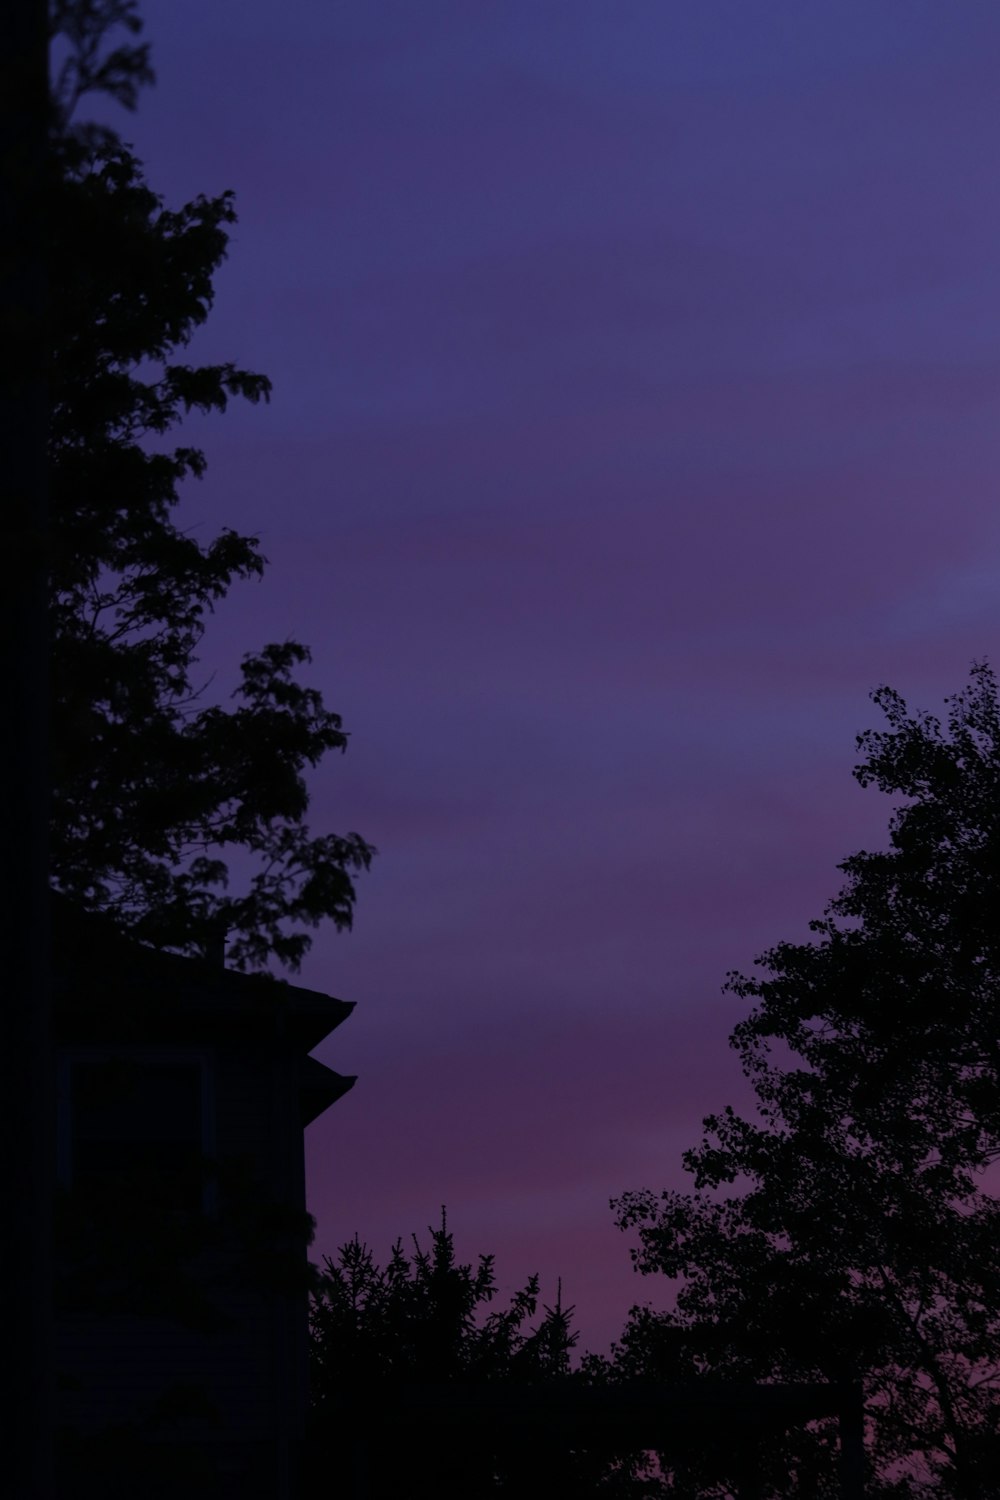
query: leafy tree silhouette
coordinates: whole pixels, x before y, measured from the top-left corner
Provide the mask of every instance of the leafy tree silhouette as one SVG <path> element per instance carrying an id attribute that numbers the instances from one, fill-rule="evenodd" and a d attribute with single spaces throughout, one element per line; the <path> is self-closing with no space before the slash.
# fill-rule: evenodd
<path id="1" fill-rule="evenodd" d="M 235 581 L 258 578 L 266 565 L 256 538 L 228 528 L 206 543 L 181 529 L 175 517 L 181 483 L 204 474 L 205 456 L 192 446 L 164 447 L 160 440 L 191 411 L 224 412 L 230 400 L 267 401 L 270 382 L 233 364 L 191 365 L 179 357 L 212 307 L 212 277 L 224 257 L 235 210 L 229 191 L 170 211 L 146 182 L 140 162 L 113 130 L 73 122 L 79 100 L 96 89 L 130 108 L 152 75 L 146 44 L 111 45 L 108 35 L 123 26 L 133 38 L 140 28 L 134 0 L 54 0 L 50 26 L 62 60 L 53 88 L 50 164 L 52 331 L 50 436 L 54 765 L 51 857 L 54 886 L 85 908 L 104 911 L 142 942 L 184 953 L 207 952 L 229 934 L 228 963 L 235 968 L 298 967 L 319 922 L 351 926 L 357 873 L 367 867 L 374 851 L 358 834 L 310 834 L 305 772 L 348 741 L 340 720 L 296 674 L 310 656 L 298 642 L 271 643 L 244 658 L 232 707 L 203 703 L 196 658 L 208 615 Z M 250 873 L 239 892 L 229 886 L 233 856 Z"/>
<path id="2" fill-rule="evenodd" d="M 782 943 L 761 956 L 757 975 L 730 974 L 728 988 L 756 1004 L 731 1038 L 758 1098 L 759 1121 L 741 1119 L 730 1107 L 706 1120 L 703 1142 L 683 1158 L 696 1192 L 627 1192 L 615 1204 L 621 1228 L 639 1228 L 636 1266 L 678 1280 L 675 1312 L 635 1311 L 619 1352 L 618 1367 L 658 1378 L 685 1378 L 695 1373 L 768 1380 L 862 1377 L 866 1391 L 871 1495 L 987 1500 L 1000 1473 L 1000 1210 L 990 1169 L 1000 1156 L 1000 1046 L 996 995 L 1000 968 L 1000 705 L 993 671 L 975 664 L 966 690 L 949 699 L 948 723 L 911 711 L 888 687 L 872 695 L 888 719 L 888 730 L 860 735 L 856 780 L 898 798 L 885 851 L 856 853 L 841 864 L 847 882 L 805 944 Z M 769 1445 L 765 1496 L 835 1495 L 831 1431 L 818 1427 Z M 698 1497 L 723 1494 L 718 1466 L 707 1456 L 676 1480 L 675 1493 Z M 683 1338 L 695 1325 L 715 1330 L 712 1346 Z"/>

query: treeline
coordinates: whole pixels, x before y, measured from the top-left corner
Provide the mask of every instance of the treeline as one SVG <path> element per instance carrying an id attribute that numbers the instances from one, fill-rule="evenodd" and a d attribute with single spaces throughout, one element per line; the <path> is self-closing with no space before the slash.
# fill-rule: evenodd
<path id="1" fill-rule="evenodd" d="M 492 1260 L 456 1268 L 445 1225 L 411 1262 L 398 1248 L 382 1270 L 356 1242 L 328 1263 L 314 1303 L 315 1413 L 355 1366 L 379 1381 L 486 1379 L 684 1387 L 707 1381 L 735 1386 L 860 1383 L 864 1399 L 868 1497 L 990 1500 L 1000 1473 L 1000 1216 L 995 1169 L 1000 1153 L 1000 711 L 996 677 L 980 662 L 941 720 L 914 712 L 888 688 L 874 694 L 888 728 L 860 735 L 856 779 L 894 798 L 886 849 L 853 854 L 840 865 L 846 881 L 804 944 L 781 943 L 760 957 L 756 975 L 730 974 L 729 989 L 754 1003 L 731 1037 L 757 1100 L 753 1119 L 726 1108 L 705 1120 L 703 1139 L 683 1157 L 694 1191 L 629 1191 L 614 1203 L 618 1225 L 638 1236 L 632 1259 L 673 1310 L 635 1307 L 609 1360 L 588 1356 L 572 1370 L 569 1312 L 558 1303 L 525 1333 L 538 1297 L 534 1281 L 503 1312 L 474 1317 L 493 1295 Z M 722 1426 L 715 1440 L 682 1453 L 666 1441 L 652 1468 L 639 1454 L 587 1479 L 591 1485 L 704 1500 L 739 1492 L 738 1457 Z M 830 1417 L 761 1434 L 755 1492 L 772 1500 L 839 1495 L 839 1424 Z"/>
<path id="2" fill-rule="evenodd" d="M 525 1392 L 559 1390 L 567 1393 L 611 1385 L 620 1375 L 613 1360 L 588 1353 L 574 1363 L 572 1356 L 579 1337 L 572 1325 L 574 1308 L 563 1304 L 560 1283 L 552 1304 L 541 1303 L 537 1274 L 501 1305 L 498 1298 L 493 1255 L 480 1255 L 475 1265 L 458 1261 L 445 1213 L 424 1246 L 415 1235 L 408 1250 L 397 1241 L 383 1265 L 356 1237 L 324 1260 L 311 1300 L 310 1462 L 317 1484 L 333 1463 L 340 1471 L 364 1463 L 366 1492 L 374 1500 L 435 1495 L 475 1500 L 496 1494 L 555 1499 L 593 1494 L 638 1496 L 661 1493 L 651 1454 L 583 1447 L 544 1433 L 523 1406 Z"/>

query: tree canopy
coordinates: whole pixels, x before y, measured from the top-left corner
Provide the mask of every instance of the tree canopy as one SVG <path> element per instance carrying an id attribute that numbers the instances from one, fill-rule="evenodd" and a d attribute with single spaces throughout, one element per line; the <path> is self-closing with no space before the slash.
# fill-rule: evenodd
<path id="1" fill-rule="evenodd" d="M 578 1336 L 571 1330 L 572 1308 L 563 1308 L 560 1295 L 532 1328 L 539 1301 L 539 1279 L 535 1275 L 502 1306 L 495 1305 L 497 1290 L 493 1255 L 481 1255 L 475 1266 L 459 1262 L 444 1212 L 425 1249 L 415 1235 L 410 1255 L 398 1240 L 383 1267 L 357 1238 L 343 1245 L 335 1258 L 325 1257 L 311 1308 L 311 1411 L 319 1473 L 327 1472 L 333 1448 L 344 1428 L 343 1401 L 367 1400 L 375 1411 L 399 1386 L 506 1384 L 529 1385 L 571 1379 L 570 1352 Z M 466 1500 L 500 1494 L 557 1496 L 563 1492 L 544 1454 L 511 1448 L 501 1451 L 481 1437 L 450 1429 L 446 1439 L 439 1433 L 408 1433 L 406 1439 L 380 1445 L 375 1473 L 370 1474 L 373 1495 L 390 1497 L 454 1496 Z M 567 1474 L 572 1465 L 567 1455 L 561 1463 Z M 364 1420 L 353 1405 L 354 1420 Z"/>
<path id="2" fill-rule="evenodd" d="M 111 45 L 116 27 L 134 38 L 141 27 L 133 0 L 55 0 L 49 14 L 61 61 L 53 86 L 51 149 L 51 606 L 54 746 L 51 863 L 53 884 L 84 907 L 105 911 L 141 941 L 187 953 L 203 952 L 228 934 L 228 962 L 236 968 L 265 967 L 270 960 L 297 969 L 320 920 L 350 927 L 355 899 L 354 876 L 368 866 L 374 850 L 359 834 L 310 833 L 305 773 L 348 742 L 340 719 L 298 675 L 310 652 L 295 640 L 267 644 L 244 657 L 232 703 L 207 702 L 197 654 L 210 612 L 234 582 L 259 578 L 266 566 L 256 537 L 228 528 L 206 542 L 177 524 L 181 485 L 206 471 L 201 450 L 163 442 L 191 411 L 224 413 L 230 400 L 267 401 L 268 378 L 230 364 L 197 365 L 183 355 L 208 313 L 236 211 L 230 191 L 170 210 L 147 183 L 139 160 L 113 130 L 74 122 L 80 98 L 100 90 L 130 108 L 152 75 L 146 44 Z"/>
<path id="3" fill-rule="evenodd" d="M 577 1334 L 571 1331 L 573 1308 L 563 1308 L 560 1293 L 553 1308 L 546 1306 L 536 1329 L 528 1326 L 539 1306 L 539 1277 L 534 1274 L 503 1308 L 496 1305 L 495 1256 L 479 1255 L 476 1267 L 458 1261 L 444 1213 L 439 1227 L 431 1230 L 427 1249 L 414 1237 L 412 1254 L 397 1240 L 384 1267 L 378 1264 L 371 1249 L 356 1238 L 341 1246 L 335 1258 L 326 1256 L 312 1301 L 313 1404 L 320 1408 L 329 1395 L 356 1381 L 435 1382 L 516 1380 L 529 1383 L 567 1375 Z"/>
<path id="4" fill-rule="evenodd" d="M 731 1038 L 756 1093 L 758 1119 L 743 1119 L 730 1108 L 706 1119 L 703 1141 L 684 1158 L 695 1192 L 627 1192 L 615 1205 L 621 1227 L 639 1230 L 638 1269 L 677 1281 L 673 1313 L 634 1312 L 620 1358 L 669 1379 L 699 1372 L 768 1380 L 863 1378 L 872 1495 L 982 1500 L 995 1493 L 1000 1415 L 1000 1215 L 992 1166 L 1000 1155 L 1000 1042 L 997 1005 L 1000 976 L 1000 712 L 996 678 L 987 664 L 977 664 L 966 689 L 950 699 L 947 721 L 910 710 L 899 694 L 885 687 L 873 695 L 889 727 L 860 735 L 856 779 L 897 799 L 886 850 L 855 853 L 842 863 L 845 884 L 805 943 L 782 943 L 758 958 L 758 974 L 730 974 L 727 988 L 755 1004 Z M 835 1495 L 831 1431 L 818 1427 L 770 1444 L 767 1496 Z M 700 1467 L 676 1478 L 678 1494 L 722 1496 L 726 1477 L 708 1458 Z M 676 1331 L 696 1326 L 715 1333 L 710 1345 L 678 1341 Z"/>
<path id="5" fill-rule="evenodd" d="M 414 1236 L 409 1254 L 398 1240 L 384 1265 L 356 1237 L 324 1260 L 311 1305 L 311 1425 L 317 1481 L 327 1474 L 352 1424 L 371 1420 L 378 1458 L 369 1475 L 372 1496 L 395 1500 L 443 1500 L 508 1495 L 520 1500 L 579 1500 L 588 1495 L 610 1500 L 650 1500 L 665 1493 L 654 1463 L 646 1453 L 597 1439 L 588 1447 L 571 1442 L 564 1434 L 519 1429 L 515 1420 L 486 1432 L 452 1422 L 423 1434 L 410 1424 L 399 1433 L 384 1418 L 400 1389 L 498 1387 L 496 1411 L 511 1418 L 519 1398 L 532 1387 L 555 1388 L 570 1399 L 586 1388 L 609 1388 L 635 1377 L 603 1356 L 588 1354 L 572 1362 L 578 1336 L 573 1327 L 574 1308 L 563 1304 L 561 1282 L 553 1304 L 540 1304 L 537 1274 L 501 1304 L 493 1255 L 479 1255 L 476 1264 L 459 1262 L 444 1211 L 426 1246 Z"/>

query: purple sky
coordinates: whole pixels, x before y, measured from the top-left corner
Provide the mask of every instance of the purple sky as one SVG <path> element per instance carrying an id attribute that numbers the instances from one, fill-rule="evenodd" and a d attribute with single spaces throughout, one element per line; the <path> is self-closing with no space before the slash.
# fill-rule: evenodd
<path id="1" fill-rule="evenodd" d="M 679 1157 L 709 1110 L 747 1097 L 725 1039 L 742 1006 L 719 991 L 725 974 L 777 940 L 798 938 L 838 885 L 837 860 L 882 836 L 889 806 L 851 781 L 855 733 L 879 720 L 866 694 L 883 680 L 932 709 L 963 683 L 971 658 L 994 652 L 1000 613 L 1000 173 L 1000 9 L 993 0 L 621 0 L 284 0 L 144 0 L 159 82 L 125 128 L 169 202 L 234 187 L 241 218 L 196 357 L 236 359 L 273 377 L 274 403 L 190 426 L 212 465 L 186 507 L 191 524 L 258 530 L 272 565 L 263 585 L 242 587 L 220 611 L 204 657 L 226 668 L 262 640 L 296 635 L 314 647 L 314 680 L 352 733 L 351 749 L 314 779 L 314 826 L 360 830 L 382 853 L 361 887 L 355 933 L 319 938 L 302 981 L 358 1002 L 354 1016 L 317 1054 L 360 1082 L 308 1135 L 310 1195 L 322 1254 L 357 1230 L 380 1251 L 447 1208 L 462 1252 L 495 1251 L 504 1289 L 538 1269 L 549 1301 L 560 1273 L 589 1347 L 604 1348 L 633 1300 L 664 1301 L 665 1288 L 634 1278 L 607 1200 L 628 1187 L 682 1185 Z"/>

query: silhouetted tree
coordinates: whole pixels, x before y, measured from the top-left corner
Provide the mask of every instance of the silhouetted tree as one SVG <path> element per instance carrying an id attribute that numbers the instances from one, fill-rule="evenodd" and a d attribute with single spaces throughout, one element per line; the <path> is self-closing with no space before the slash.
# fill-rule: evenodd
<path id="1" fill-rule="evenodd" d="M 212 278 L 224 256 L 235 211 L 229 191 L 170 211 L 146 182 L 138 159 L 111 129 L 73 123 L 78 99 L 96 89 L 133 108 L 139 88 L 152 78 L 146 45 L 107 43 L 113 28 L 140 29 L 134 0 L 55 0 L 50 11 L 58 70 L 53 84 L 51 230 L 52 340 L 51 478 L 54 792 L 51 859 L 53 884 L 84 907 L 103 910 L 142 941 L 183 952 L 200 952 L 229 934 L 228 963 L 238 968 L 263 967 L 271 959 L 296 969 L 311 940 L 305 930 L 326 919 L 349 927 L 355 898 L 352 875 L 368 866 L 373 850 L 357 833 L 310 835 L 304 772 L 347 741 L 339 718 L 295 675 L 310 653 L 295 641 L 270 644 L 244 658 L 232 706 L 204 702 L 196 658 L 207 616 L 235 580 L 259 578 L 265 565 L 256 538 L 228 528 L 204 543 L 176 523 L 180 485 L 204 474 L 205 456 L 193 446 L 164 446 L 161 440 L 191 411 L 224 411 L 230 399 L 267 400 L 269 380 L 231 364 L 191 365 L 182 353 L 212 305 Z M 247 877 L 240 893 L 228 886 L 233 853 Z"/>
<path id="2" fill-rule="evenodd" d="M 476 1266 L 459 1263 L 444 1215 L 425 1250 L 414 1236 L 411 1255 L 397 1241 L 384 1267 L 357 1238 L 342 1246 L 335 1258 L 326 1257 L 312 1301 L 311 1416 L 317 1476 L 351 1460 L 345 1449 L 364 1413 L 377 1415 L 371 1432 L 374 1451 L 368 1478 L 372 1496 L 408 1498 L 461 1496 L 463 1500 L 506 1494 L 526 1497 L 639 1496 L 649 1492 L 633 1480 L 640 1467 L 625 1456 L 580 1452 L 511 1438 L 498 1443 L 457 1423 L 424 1434 L 394 1430 L 391 1418 L 379 1426 L 378 1413 L 392 1411 L 393 1397 L 402 1388 L 499 1386 L 506 1390 L 556 1384 L 567 1388 L 609 1382 L 608 1362 L 587 1355 L 579 1369 L 571 1369 L 571 1352 L 579 1337 L 572 1329 L 573 1308 L 563 1307 L 561 1292 L 532 1327 L 539 1303 L 539 1279 L 535 1275 L 501 1307 L 494 1306 L 497 1291 L 493 1255 L 480 1255 Z"/>
<path id="3" fill-rule="evenodd" d="M 342 1246 L 334 1259 L 326 1256 L 312 1302 L 312 1402 L 321 1408 L 328 1392 L 339 1392 L 352 1381 L 433 1382 L 516 1380 L 531 1382 L 561 1377 L 570 1371 L 570 1352 L 578 1337 L 569 1330 L 573 1308 L 545 1307 L 543 1319 L 533 1331 L 526 1326 L 538 1308 L 539 1278 L 533 1275 L 503 1309 L 491 1307 L 497 1292 L 493 1255 L 481 1255 L 476 1266 L 457 1262 L 452 1234 L 443 1215 L 440 1228 L 430 1230 L 430 1247 L 424 1250 L 414 1235 L 411 1256 L 397 1240 L 384 1267 L 379 1266 L 371 1250 L 356 1238 Z"/>
<path id="4" fill-rule="evenodd" d="M 730 1108 L 706 1120 L 702 1144 L 684 1156 L 696 1192 L 626 1193 L 615 1205 L 622 1228 L 639 1228 L 638 1268 L 678 1279 L 675 1313 L 635 1312 L 618 1356 L 620 1366 L 677 1379 L 699 1371 L 760 1379 L 864 1378 L 872 1496 L 994 1497 L 1000 1465 L 1000 1213 L 990 1169 L 1000 1155 L 1000 712 L 995 675 L 978 663 L 966 690 L 950 699 L 947 723 L 910 710 L 888 687 L 872 695 L 888 719 L 888 730 L 860 735 L 857 780 L 903 800 L 892 813 L 887 850 L 854 854 L 840 866 L 847 880 L 806 943 L 782 943 L 759 958 L 760 975 L 730 975 L 728 988 L 756 1004 L 731 1038 L 756 1092 L 760 1120 L 744 1120 Z M 834 1495 L 830 1430 L 818 1428 L 769 1445 L 767 1497 Z M 678 1495 L 721 1496 L 719 1468 L 708 1457 L 675 1478 Z M 714 1346 L 677 1337 L 693 1324 L 715 1329 Z"/>

